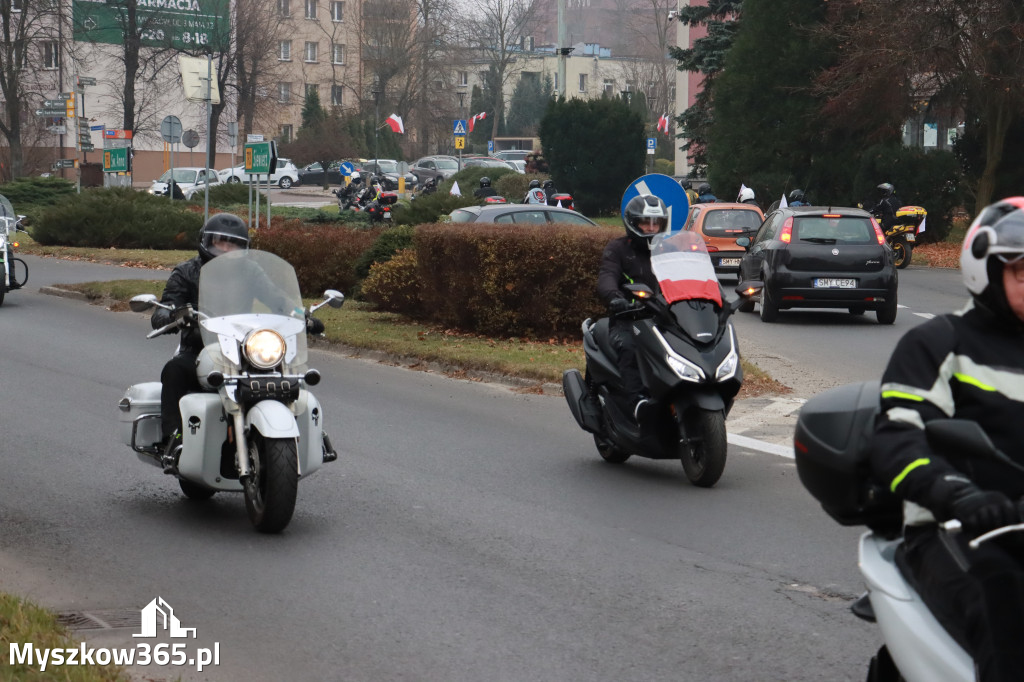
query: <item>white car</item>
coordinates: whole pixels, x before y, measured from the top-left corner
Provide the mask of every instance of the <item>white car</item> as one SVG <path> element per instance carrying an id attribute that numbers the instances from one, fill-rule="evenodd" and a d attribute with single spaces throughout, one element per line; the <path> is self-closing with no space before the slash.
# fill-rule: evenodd
<path id="1" fill-rule="evenodd" d="M 276 184 L 283 189 L 287 189 L 299 183 L 299 170 L 290 159 L 278 158 L 276 166 L 276 170 L 271 176 L 271 183 Z M 249 175 L 245 173 L 244 165 L 223 169 L 216 172 L 220 182 L 229 183 L 248 182 Z M 266 182 L 266 177 L 261 175 L 260 182 Z"/>
<path id="2" fill-rule="evenodd" d="M 165 171 L 160 177 L 153 181 L 148 190 L 149 194 L 166 195 L 173 170 L 174 181 L 184 195 L 185 199 L 190 199 L 198 192 L 203 192 L 207 183 L 207 177 L 210 187 L 219 184 L 218 174 L 214 170 L 197 167 L 178 167 L 171 170 Z"/>

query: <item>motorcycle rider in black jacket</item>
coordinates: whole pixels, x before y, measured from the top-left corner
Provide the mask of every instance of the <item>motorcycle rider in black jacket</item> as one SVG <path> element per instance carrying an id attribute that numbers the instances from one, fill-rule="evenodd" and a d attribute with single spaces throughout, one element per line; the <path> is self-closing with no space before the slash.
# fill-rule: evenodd
<path id="1" fill-rule="evenodd" d="M 877 188 L 880 198 L 870 212 L 878 219 L 883 231 L 888 231 L 895 223 L 897 210 L 903 205 L 899 198 L 895 196 L 894 186 L 889 183 L 881 183 Z"/>
<path id="2" fill-rule="evenodd" d="M 943 625 L 974 658 L 981 680 L 1024 680 L 1024 546 L 1018 535 L 990 542 L 972 551 L 966 541 L 991 529 L 1022 521 L 1018 505 L 1024 493 L 1024 474 L 996 461 L 974 457 L 967 451 L 953 461 L 932 450 L 925 437 L 924 425 L 932 419 L 959 418 L 977 421 L 998 448 L 1019 463 L 1024 463 L 1024 197 L 1013 197 L 985 208 L 970 227 L 961 252 L 961 272 L 973 300 L 963 311 L 936 317 L 910 330 L 897 345 L 882 380 L 880 414 L 871 446 L 871 466 L 878 480 L 904 500 L 905 539 L 896 560 L 909 575 L 922 598 Z M 940 533 L 936 521 L 960 519 L 964 531 L 957 536 Z"/>
<path id="3" fill-rule="evenodd" d="M 616 315 L 633 307 L 621 287 L 626 284 L 645 284 L 657 293 L 659 286 L 651 265 L 651 241 L 655 235 L 668 230 L 668 213 L 666 205 L 659 197 L 652 195 L 639 195 L 628 202 L 624 212 L 625 236 L 612 239 L 604 249 L 598 275 L 597 291 L 600 298 L 607 305 L 610 314 L 609 331 L 611 341 L 618 354 L 618 367 L 622 380 L 622 386 L 629 399 L 629 404 L 620 406 L 626 414 L 633 414 L 637 422 L 647 401 L 642 394 L 644 388 L 638 366 L 635 343 L 631 330 L 632 322 Z"/>

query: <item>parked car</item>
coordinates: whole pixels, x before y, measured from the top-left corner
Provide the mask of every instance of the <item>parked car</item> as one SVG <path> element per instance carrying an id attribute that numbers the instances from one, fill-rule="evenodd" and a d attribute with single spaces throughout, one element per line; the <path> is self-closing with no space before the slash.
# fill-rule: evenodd
<path id="1" fill-rule="evenodd" d="M 410 166 L 410 172 L 415 176 L 417 184 L 421 186 L 431 179 L 438 183 L 454 175 L 459 169 L 458 157 L 442 155 L 421 157 Z"/>
<path id="2" fill-rule="evenodd" d="M 686 222 L 683 229 L 695 232 L 703 238 L 715 269 L 716 273 L 735 274 L 739 272 L 740 260 L 747 251 L 736 243 L 736 239 L 742 237 L 754 237 L 764 218 L 763 212 L 756 205 L 736 203 L 709 203 L 690 206 Z"/>
<path id="3" fill-rule="evenodd" d="M 283 189 L 288 189 L 294 184 L 299 184 L 299 170 L 290 159 L 278 158 L 275 171 L 271 176 L 270 182 L 277 185 Z M 249 182 L 249 176 L 245 171 L 245 166 L 241 165 L 233 168 L 224 169 L 216 172 L 220 182 L 236 183 L 237 182 Z M 266 176 L 260 176 L 260 182 L 266 182 Z"/>
<path id="4" fill-rule="evenodd" d="M 523 161 L 525 165 L 526 156 L 533 152 L 530 150 L 502 150 L 494 153 L 494 157 L 508 161 Z"/>
<path id="5" fill-rule="evenodd" d="M 320 186 L 324 186 L 324 171 L 320 162 L 314 162 L 306 166 L 298 171 L 298 182 L 303 185 Z M 327 172 L 327 184 L 332 185 L 339 185 L 344 183 L 340 166 L 340 162 L 332 162 L 329 166 Z"/>
<path id="6" fill-rule="evenodd" d="M 771 212 L 759 228 L 740 264 L 740 280 L 760 280 L 764 284 L 760 298 L 760 316 L 765 323 L 776 320 L 780 310 L 792 308 L 845 308 L 856 316 L 873 309 L 880 324 L 893 324 L 897 314 L 897 272 L 892 253 L 878 224 L 868 212 L 861 209 L 812 206 L 779 208 Z M 753 312 L 753 300 L 738 308 L 745 312 Z M 748 243 L 748 238 L 739 238 L 741 245 Z"/>
<path id="7" fill-rule="evenodd" d="M 471 156 L 462 158 L 462 168 L 477 167 L 489 167 L 515 170 L 515 167 L 510 163 L 501 159 L 493 157 L 477 156 Z"/>
<path id="8" fill-rule="evenodd" d="M 213 170 L 197 167 L 178 167 L 164 172 L 160 177 L 153 181 L 147 193 L 159 195 L 166 195 L 168 190 L 168 184 L 171 180 L 172 174 L 174 182 L 182 192 L 184 198 L 189 199 L 198 191 L 203 191 L 208 180 L 211 186 L 219 183 L 218 173 Z"/>
<path id="9" fill-rule="evenodd" d="M 361 167 L 365 177 L 371 174 L 383 175 L 392 181 L 387 183 L 389 187 L 396 191 L 398 186 L 398 181 L 401 176 L 405 178 L 405 190 L 410 192 L 417 183 L 417 176 L 410 171 L 403 174 L 399 174 L 399 162 L 392 159 L 377 159 L 376 163 L 372 160 L 364 162 Z"/>
<path id="10" fill-rule="evenodd" d="M 575 211 L 559 207 L 533 204 L 494 204 L 481 206 L 470 206 L 457 209 L 450 213 L 451 222 L 506 223 L 530 224 L 565 223 L 583 225 L 596 225 L 595 222 Z"/>

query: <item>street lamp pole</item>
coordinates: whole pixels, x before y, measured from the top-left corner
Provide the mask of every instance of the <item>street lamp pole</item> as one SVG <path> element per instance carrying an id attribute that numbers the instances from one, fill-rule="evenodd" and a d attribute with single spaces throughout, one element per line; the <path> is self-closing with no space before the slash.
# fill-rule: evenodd
<path id="1" fill-rule="evenodd" d="M 465 120 L 464 105 L 465 89 L 460 85 L 457 91 L 459 99 L 459 115 L 461 120 Z M 459 170 L 462 171 L 462 157 L 463 149 L 459 148 Z"/>
<path id="2" fill-rule="evenodd" d="M 371 92 L 375 100 L 375 130 L 374 141 L 375 145 L 374 154 L 374 167 L 376 168 L 378 164 L 378 146 L 379 124 L 379 104 L 381 92 L 379 81 L 375 81 L 373 89 Z"/>

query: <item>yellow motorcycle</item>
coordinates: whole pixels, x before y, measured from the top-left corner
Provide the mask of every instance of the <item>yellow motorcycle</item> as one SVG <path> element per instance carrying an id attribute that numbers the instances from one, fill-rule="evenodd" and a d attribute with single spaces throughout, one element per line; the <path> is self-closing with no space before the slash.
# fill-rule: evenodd
<path id="1" fill-rule="evenodd" d="M 927 212 L 922 206 L 902 206 L 896 212 L 893 224 L 887 228 L 881 224 L 881 216 L 876 214 L 875 216 L 882 228 L 886 241 L 894 252 L 894 264 L 899 269 L 906 268 L 910 263 L 919 227 L 926 218 Z"/>

